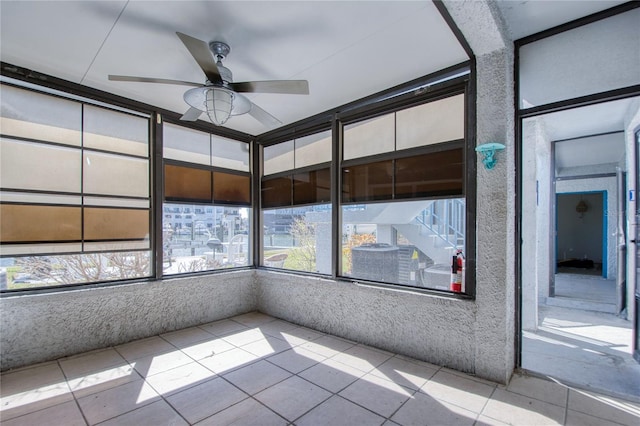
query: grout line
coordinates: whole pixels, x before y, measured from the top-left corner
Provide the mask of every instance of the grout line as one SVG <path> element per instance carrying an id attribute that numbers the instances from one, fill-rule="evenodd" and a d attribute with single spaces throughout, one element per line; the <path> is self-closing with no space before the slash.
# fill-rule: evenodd
<path id="1" fill-rule="evenodd" d="M 80 405 L 78 399 L 69 384 L 69 380 L 65 372 L 60 363 L 60 359 L 59 358 L 56 362 L 59 368 L 62 373 L 65 380 L 65 382 L 70 392 L 77 407 L 80 412 L 82 417 L 85 422 L 86 426 L 90 424 L 88 420 L 85 415 L 85 414 Z"/>

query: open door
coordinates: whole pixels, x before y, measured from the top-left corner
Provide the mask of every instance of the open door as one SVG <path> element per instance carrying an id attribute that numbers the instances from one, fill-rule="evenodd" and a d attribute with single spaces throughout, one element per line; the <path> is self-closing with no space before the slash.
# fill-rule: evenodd
<path id="1" fill-rule="evenodd" d="M 634 324 L 633 337 L 633 356 L 636 361 L 640 362 L 640 275 L 640 206 L 637 195 L 640 188 L 640 128 L 635 133 L 635 163 L 636 179 L 634 191 L 630 192 L 632 200 L 635 200 L 635 208 L 634 225 L 631 229 L 635 228 L 635 232 L 633 233 L 630 248 L 635 250 L 636 263 L 635 266 L 635 282 L 631 284 L 634 289 L 634 308 L 632 314 L 636 317 L 632 319 Z"/>

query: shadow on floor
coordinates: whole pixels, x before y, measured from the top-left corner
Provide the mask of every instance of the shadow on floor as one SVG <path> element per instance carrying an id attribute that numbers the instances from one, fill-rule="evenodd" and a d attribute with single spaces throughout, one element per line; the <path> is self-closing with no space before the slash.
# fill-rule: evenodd
<path id="1" fill-rule="evenodd" d="M 640 365 L 632 357 L 632 323 L 615 315 L 615 281 L 586 275 L 558 274 L 556 278 L 556 297 L 547 299 L 547 304 L 539 306 L 538 331 L 523 331 L 522 358 L 522 369 L 550 377 L 562 382 L 613 395 L 640 401 Z"/>

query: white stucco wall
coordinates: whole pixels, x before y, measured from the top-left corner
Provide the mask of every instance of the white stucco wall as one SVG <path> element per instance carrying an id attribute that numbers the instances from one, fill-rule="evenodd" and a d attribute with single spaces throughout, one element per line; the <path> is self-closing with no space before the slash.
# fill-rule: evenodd
<path id="1" fill-rule="evenodd" d="M 259 285 L 258 309 L 264 313 L 321 331 L 444 366 L 471 373 L 475 372 L 475 340 L 474 321 L 476 317 L 476 305 L 473 301 L 434 296 L 408 290 L 383 288 L 357 284 L 349 282 L 287 274 L 278 272 L 259 270 L 257 274 Z"/>
<path id="2" fill-rule="evenodd" d="M 551 176 L 550 153 L 551 145 L 546 132 L 543 119 L 538 117 L 524 120 L 522 128 L 523 135 L 522 170 L 522 255 L 521 272 L 522 288 L 521 292 L 522 302 L 522 328 L 526 330 L 536 330 L 538 325 L 538 303 L 545 300 L 549 293 L 549 286 L 551 270 L 550 255 L 550 232 L 553 228 L 550 211 L 551 194 Z"/>
<path id="3" fill-rule="evenodd" d="M 253 271 L 239 271 L 229 273 L 187 278 L 170 279 L 162 281 L 66 291 L 46 294 L 13 296 L 0 299 L 1 353 L 0 366 L 4 370 L 50 360 L 95 349 L 107 347 L 158 334 L 220 319 L 255 310 L 256 306 L 256 290 L 255 275 Z"/>

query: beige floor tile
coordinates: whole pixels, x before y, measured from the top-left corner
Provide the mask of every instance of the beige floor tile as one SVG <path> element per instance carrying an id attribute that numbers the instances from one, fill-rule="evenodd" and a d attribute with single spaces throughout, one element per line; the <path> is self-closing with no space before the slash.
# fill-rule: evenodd
<path id="1" fill-rule="evenodd" d="M 86 424 L 82 415 L 75 401 L 70 401 L 34 412 L 15 418 L 6 421 L 0 414 L 3 426 L 29 426 L 52 425 L 77 426 L 85 426 Z"/>
<path id="2" fill-rule="evenodd" d="M 296 374 L 326 359 L 322 356 L 313 352 L 304 349 L 300 347 L 295 347 L 291 349 L 267 358 L 269 362 L 273 363 L 291 372 Z"/>
<path id="3" fill-rule="evenodd" d="M 217 336 L 224 336 L 228 334 L 244 331 L 250 328 L 233 320 L 227 319 L 220 320 L 202 325 L 198 327 L 204 330 Z"/>
<path id="4" fill-rule="evenodd" d="M 212 372 L 197 362 L 193 362 L 152 376 L 147 378 L 147 382 L 160 394 L 166 397 L 177 392 L 179 392 L 207 381 L 216 377 L 216 374 Z"/>
<path id="5" fill-rule="evenodd" d="M 341 352 L 346 350 L 356 345 L 356 343 L 331 336 L 323 336 L 315 340 L 301 345 L 302 348 L 315 352 L 328 358 L 336 355 Z"/>
<path id="6" fill-rule="evenodd" d="M 148 356 L 158 355 L 169 352 L 176 351 L 175 347 L 163 339 L 157 336 L 152 337 L 139 340 L 114 347 L 126 360 L 130 362 L 134 360 Z"/>
<path id="7" fill-rule="evenodd" d="M 212 339 L 212 334 L 205 331 L 201 328 L 197 327 L 193 327 L 159 335 L 164 339 L 168 341 L 175 346 L 179 348 L 187 347 L 203 341 Z"/>
<path id="8" fill-rule="evenodd" d="M 257 327 L 263 334 L 274 337 L 284 340 L 282 334 L 288 331 L 298 328 L 299 326 L 295 324 L 280 320 L 274 320 L 274 321 L 258 325 Z"/>
<path id="9" fill-rule="evenodd" d="M 482 412 L 483 415 L 509 424 L 532 425 L 555 425 L 564 423 L 565 408 L 513 393 L 500 389 L 496 389 Z"/>
<path id="10" fill-rule="evenodd" d="M 331 394 L 325 390 L 296 376 L 293 376 L 257 394 L 255 398 L 288 420 L 292 421 L 299 417 L 322 402 L 329 398 Z"/>
<path id="11" fill-rule="evenodd" d="M 568 404 L 568 409 L 598 417 L 621 424 L 637 426 L 640 422 L 640 404 L 630 402 L 585 391 L 572 389 L 569 391 Z"/>
<path id="12" fill-rule="evenodd" d="M 332 359 L 351 366 L 365 372 L 369 372 L 393 356 L 391 354 L 386 352 L 378 351 L 366 346 L 359 345 L 350 348 L 332 357 Z"/>
<path id="13" fill-rule="evenodd" d="M 248 398 L 196 424 L 198 426 L 225 426 L 230 425 L 241 426 L 284 426 L 290 423 L 252 398 Z"/>
<path id="14" fill-rule="evenodd" d="M 399 385 L 381 378 L 368 374 L 359 379 L 339 393 L 340 396 L 379 414 L 385 417 L 389 417 L 404 403 L 413 395 L 414 391 L 403 387 Z"/>
<path id="15" fill-rule="evenodd" d="M 335 395 L 319 405 L 296 421 L 296 426 L 332 426 L 381 425 L 386 419 L 376 414 L 338 396 Z"/>
<path id="16" fill-rule="evenodd" d="M 567 410 L 567 416 L 565 424 L 567 426 L 618 426 L 621 424 L 616 423 L 597 417 L 592 416 L 587 414 L 576 411 L 571 410 Z M 640 422 L 640 419 L 637 420 Z"/>
<path id="17" fill-rule="evenodd" d="M 370 374 L 389 380 L 401 385 L 418 391 L 438 370 L 407 361 L 396 357 L 392 357 L 372 370 Z"/>
<path id="18" fill-rule="evenodd" d="M 258 326 L 275 321 L 275 318 L 256 311 L 244 314 L 233 317 L 231 319 L 239 323 L 249 327 L 254 327 Z"/>
<path id="19" fill-rule="evenodd" d="M 133 382 L 80 398 L 77 399 L 79 405 L 86 418 L 91 425 L 107 420 L 152 403 L 159 400 L 160 396 L 143 380 L 138 380 Z"/>
<path id="20" fill-rule="evenodd" d="M 174 349 L 174 351 L 156 355 L 149 356 L 133 360 L 131 364 L 142 377 L 149 377 L 162 372 L 184 365 L 194 362 L 194 360 L 178 349 Z"/>
<path id="21" fill-rule="evenodd" d="M 476 421 L 475 426 L 509 426 L 509 424 L 486 416 L 480 415 L 479 415 L 477 420 Z"/>
<path id="22" fill-rule="evenodd" d="M 323 336 L 325 334 L 303 327 L 297 327 L 297 328 L 283 332 L 281 334 L 281 338 L 286 341 L 292 346 L 302 345 L 306 343 L 317 339 Z"/>
<path id="23" fill-rule="evenodd" d="M 148 405 L 109 420 L 99 425 L 102 426 L 156 426 L 160 425 L 181 426 L 186 426 L 189 424 L 164 401 L 157 401 Z"/>
<path id="24" fill-rule="evenodd" d="M 222 339 L 233 345 L 239 347 L 246 345 L 253 342 L 265 339 L 265 335 L 258 329 L 249 329 L 247 330 L 239 331 L 226 335 Z"/>
<path id="25" fill-rule="evenodd" d="M 420 391 L 436 399 L 454 404 L 480 414 L 496 386 L 490 386 L 460 375 L 455 375 L 441 369 L 422 387 Z"/>
<path id="26" fill-rule="evenodd" d="M 544 379 L 519 375 L 514 375 L 506 389 L 511 392 L 533 398 L 564 407 L 567 403 L 568 389 L 566 386 Z"/>
<path id="27" fill-rule="evenodd" d="M 96 393 L 132 382 L 140 379 L 141 377 L 134 369 L 131 365 L 127 364 L 122 366 L 107 367 L 101 371 L 84 375 L 73 379 L 69 379 L 68 383 L 76 398 Z"/>
<path id="28" fill-rule="evenodd" d="M 265 338 L 242 346 L 242 349 L 260 357 L 267 357 L 287 350 L 291 348 L 290 344 L 283 340 L 267 335 Z"/>
<path id="29" fill-rule="evenodd" d="M 188 422 L 193 424 L 221 411 L 230 406 L 239 402 L 249 396 L 221 378 L 215 378 L 170 396 L 166 398 L 173 408 L 181 414 Z"/>
<path id="30" fill-rule="evenodd" d="M 209 357 L 207 357 L 200 360 L 198 362 L 210 370 L 220 375 L 248 365 L 260 359 L 261 358 L 239 348 L 237 348 Z"/>
<path id="31" fill-rule="evenodd" d="M 249 365 L 224 375 L 224 378 L 232 383 L 248 394 L 253 395 L 291 376 L 291 373 L 275 365 L 263 360 Z"/>
<path id="32" fill-rule="evenodd" d="M 478 414 L 453 404 L 437 400 L 427 395 L 420 393 L 415 393 L 391 418 L 392 421 L 405 426 L 412 425 L 451 425 L 462 426 L 466 425 L 473 426 Z"/>
<path id="33" fill-rule="evenodd" d="M 215 338 L 197 343 L 192 344 L 181 349 L 186 354 L 194 360 L 200 360 L 204 358 L 213 356 L 229 350 L 235 349 L 235 347 L 221 338 L 215 337 Z"/>
<path id="34" fill-rule="evenodd" d="M 59 359 L 59 363 L 67 379 L 80 377 L 84 375 L 100 372 L 113 367 L 128 366 L 127 362 L 117 351 L 112 348 L 108 348 L 100 351 L 93 351 L 88 353 L 66 358 Z"/>
<path id="35" fill-rule="evenodd" d="M 74 399 L 60 367 L 55 361 L 51 363 L 39 364 L 32 367 L 4 373 L 0 378 L 0 418 L 5 420 L 57 405 Z"/>
<path id="36" fill-rule="evenodd" d="M 353 367 L 338 362 L 332 359 L 327 359 L 298 374 L 302 377 L 323 388 L 335 393 L 339 392 L 366 374 L 366 373 Z"/>

